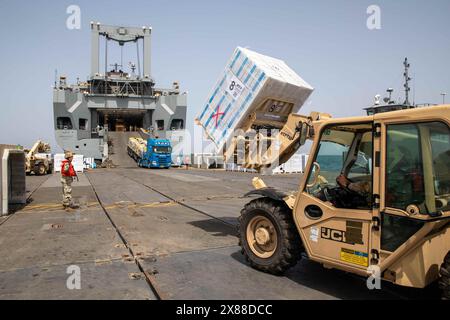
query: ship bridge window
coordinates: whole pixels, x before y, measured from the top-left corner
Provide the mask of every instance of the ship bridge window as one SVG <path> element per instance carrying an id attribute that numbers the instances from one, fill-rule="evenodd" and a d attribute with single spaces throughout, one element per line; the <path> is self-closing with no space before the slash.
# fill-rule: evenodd
<path id="1" fill-rule="evenodd" d="M 79 121 L 79 130 L 87 130 L 88 122 L 88 120 L 86 119 L 80 118 Z"/>
<path id="2" fill-rule="evenodd" d="M 70 118 L 68 117 L 58 117 L 57 120 L 57 129 L 69 129 L 69 130 L 73 129 L 72 123 Z"/>
<path id="3" fill-rule="evenodd" d="M 164 120 L 156 120 L 157 131 L 158 130 L 164 130 Z"/>
<path id="4" fill-rule="evenodd" d="M 171 123 L 171 127 L 170 125 L 171 130 L 182 130 L 183 128 L 184 123 L 182 119 L 173 119 Z"/>

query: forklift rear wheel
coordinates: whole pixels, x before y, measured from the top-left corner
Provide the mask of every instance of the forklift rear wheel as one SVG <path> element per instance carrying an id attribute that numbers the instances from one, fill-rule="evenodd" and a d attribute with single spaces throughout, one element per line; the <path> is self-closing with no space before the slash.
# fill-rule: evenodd
<path id="1" fill-rule="evenodd" d="M 442 291 L 442 299 L 445 300 L 450 300 L 450 250 L 445 257 L 443 262 L 440 268 L 440 275 L 441 277 L 439 281 L 439 287 Z"/>
<path id="2" fill-rule="evenodd" d="M 267 198 L 259 198 L 250 202 L 242 209 L 239 221 L 239 235 L 241 251 L 250 265 L 256 269 L 273 274 L 281 274 L 297 263 L 300 258 L 301 250 L 301 241 L 299 235 L 292 217 L 292 212 L 283 202 L 277 201 Z"/>
<path id="3" fill-rule="evenodd" d="M 41 163 L 42 164 L 40 164 L 36 167 L 35 167 L 34 171 L 35 175 L 42 175 L 46 174 L 46 170 L 45 165 Z"/>
<path id="4" fill-rule="evenodd" d="M 45 175 L 47 171 L 45 166 L 44 164 L 40 164 L 39 167 L 39 174 L 41 175 Z"/>

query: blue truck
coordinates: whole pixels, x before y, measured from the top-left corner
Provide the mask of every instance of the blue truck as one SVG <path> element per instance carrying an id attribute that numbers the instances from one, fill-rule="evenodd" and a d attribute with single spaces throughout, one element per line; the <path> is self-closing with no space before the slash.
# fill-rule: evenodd
<path id="1" fill-rule="evenodd" d="M 166 139 L 148 138 L 146 144 L 144 139 L 136 138 L 130 138 L 128 145 L 128 154 L 134 159 L 135 159 L 139 167 L 150 168 L 170 168 L 172 162 L 172 158 L 171 156 L 172 150 L 170 141 Z"/>

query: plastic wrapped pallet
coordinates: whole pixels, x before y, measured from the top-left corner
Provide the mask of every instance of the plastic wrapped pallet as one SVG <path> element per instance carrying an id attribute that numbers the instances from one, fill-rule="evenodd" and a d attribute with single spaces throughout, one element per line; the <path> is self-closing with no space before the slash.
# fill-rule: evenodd
<path id="1" fill-rule="evenodd" d="M 130 137 L 128 141 L 128 148 L 132 150 L 134 154 L 140 158 L 143 158 L 147 148 L 147 141 L 139 137 Z"/>
<path id="2" fill-rule="evenodd" d="M 196 119 L 197 124 L 201 125 L 210 139 L 214 142 L 219 151 L 235 129 L 249 129 L 245 122 L 253 115 L 256 123 L 262 126 L 269 126 L 281 128 L 290 113 L 297 113 L 314 89 L 281 60 L 266 56 L 244 48 L 238 47 L 235 51 L 208 98 L 202 111 Z"/>

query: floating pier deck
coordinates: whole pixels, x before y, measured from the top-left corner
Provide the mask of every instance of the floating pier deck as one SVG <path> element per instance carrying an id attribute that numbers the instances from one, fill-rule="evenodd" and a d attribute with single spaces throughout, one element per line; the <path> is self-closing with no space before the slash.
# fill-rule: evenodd
<path id="1" fill-rule="evenodd" d="M 137 168 L 118 167 L 110 169 L 95 169 L 80 175 L 80 181 L 73 184 L 73 196 L 81 205 L 80 209 L 66 211 L 61 208 L 61 187 L 58 175 L 26 177 L 28 204 L 9 216 L 0 218 L 0 299 L 273 299 L 394 299 L 423 297 L 423 291 L 395 287 L 383 282 L 383 290 L 368 291 L 365 280 L 336 270 L 328 270 L 304 258 L 284 276 L 278 277 L 254 270 L 245 262 L 238 246 L 237 227 L 240 210 L 249 199 L 241 196 L 252 188 L 251 179 L 255 174 L 195 169 L 148 170 Z M 265 176 L 266 184 L 286 190 L 296 190 L 300 174 Z M 68 267 L 73 265 L 80 267 L 81 289 L 68 290 Z M 439 293 L 432 288 L 429 297 L 438 297 Z"/>

